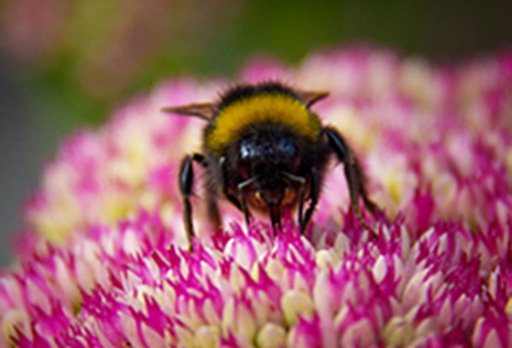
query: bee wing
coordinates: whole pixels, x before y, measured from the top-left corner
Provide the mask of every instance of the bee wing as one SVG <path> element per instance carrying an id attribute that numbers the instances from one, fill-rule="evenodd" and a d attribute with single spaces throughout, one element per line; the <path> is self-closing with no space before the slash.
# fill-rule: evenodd
<path id="1" fill-rule="evenodd" d="M 315 91 L 296 91 L 297 96 L 298 96 L 301 100 L 308 108 L 315 103 L 320 100 L 323 99 L 329 95 L 329 92 L 323 91 L 319 92 Z"/>
<path id="2" fill-rule="evenodd" d="M 215 113 L 215 106 L 210 103 L 198 103 L 194 104 L 187 105 L 174 107 L 165 107 L 161 109 L 162 112 L 178 114 L 181 115 L 198 117 L 207 121 L 211 121 L 214 117 Z"/>

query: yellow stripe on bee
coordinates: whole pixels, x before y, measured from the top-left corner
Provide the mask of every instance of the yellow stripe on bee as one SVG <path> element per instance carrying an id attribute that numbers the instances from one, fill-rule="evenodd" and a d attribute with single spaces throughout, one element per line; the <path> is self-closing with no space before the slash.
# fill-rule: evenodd
<path id="1" fill-rule="evenodd" d="M 289 126 L 296 132 L 308 138 L 313 141 L 318 137 L 321 127 L 319 118 L 309 111 L 305 105 L 298 100 L 291 96 L 283 94 L 260 94 L 236 101 L 220 110 L 215 120 L 215 126 L 206 136 L 207 145 L 214 153 L 218 155 L 224 151 L 229 145 L 239 137 L 240 133 L 248 127 L 256 124 L 265 123 L 274 123 L 283 124 Z"/>

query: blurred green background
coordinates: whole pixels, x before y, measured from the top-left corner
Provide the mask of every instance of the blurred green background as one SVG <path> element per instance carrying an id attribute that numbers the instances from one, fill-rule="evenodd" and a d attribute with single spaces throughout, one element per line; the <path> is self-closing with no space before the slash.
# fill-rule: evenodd
<path id="1" fill-rule="evenodd" d="M 255 55 L 265 55 L 293 64 L 298 62 L 309 52 L 317 48 L 360 43 L 367 43 L 394 48 L 405 55 L 420 55 L 436 61 L 450 62 L 507 47 L 512 41 L 512 1 L 443 1 L 341 1 L 327 0 L 307 1 L 291 0 L 277 1 L 209 0 L 4 0 L 0 2 L 1 25 L 0 88 L 0 148 L 2 155 L 0 178 L 0 263 L 4 264 L 9 258 L 8 239 L 21 228 L 20 203 L 37 185 L 43 163 L 53 157 L 60 137 L 78 126 L 96 126 L 122 101 L 137 93 L 144 93 L 163 78 L 188 74 L 199 77 L 220 76 L 234 77 L 245 60 Z"/>

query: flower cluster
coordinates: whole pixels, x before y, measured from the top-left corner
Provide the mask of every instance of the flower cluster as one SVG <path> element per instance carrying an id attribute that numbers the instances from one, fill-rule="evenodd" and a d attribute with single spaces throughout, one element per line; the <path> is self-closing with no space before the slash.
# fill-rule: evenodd
<path id="1" fill-rule="evenodd" d="M 201 120 L 161 114 L 160 107 L 212 100 L 219 89 L 225 88 L 225 81 L 174 80 L 163 84 L 148 96 L 134 101 L 116 113 L 102 130 L 77 133 L 62 145 L 55 161 L 48 165 L 40 188 L 26 205 L 26 231 L 20 238 L 17 266 L 0 276 L 0 317 L 3 329 L 0 347 L 280 347 L 453 347 L 512 347 L 512 54 L 507 52 L 449 67 L 438 67 L 419 59 L 404 59 L 389 51 L 364 48 L 315 53 L 294 69 L 266 59 L 253 60 L 241 73 L 241 79 L 250 82 L 280 78 L 302 88 L 329 91 L 331 96 L 314 107 L 325 123 L 336 126 L 351 143 L 366 169 L 370 194 L 385 213 L 373 217 L 363 211 L 365 219 L 380 237 L 376 239 L 359 224 L 350 208 L 342 167 L 331 168 L 312 225 L 302 237 L 291 217 L 284 217 L 283 229 L 275 236 L 264 219 L 245 229 L 242 216 L 227 205 L 222 205 L 225 230 L 211 235 L 201 208 L 202 198 L 193 199 L 198 236 L 189 254 L 182 224 L 182 208 L 176 184 L 179 161 L 184 154 L 199 149 Z"/>

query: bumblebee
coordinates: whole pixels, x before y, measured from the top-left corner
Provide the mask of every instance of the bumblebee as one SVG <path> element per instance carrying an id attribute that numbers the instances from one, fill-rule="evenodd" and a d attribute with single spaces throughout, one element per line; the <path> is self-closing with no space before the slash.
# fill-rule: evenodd
<path id="1" fill-rule="evenodd" d="M 276 82 L 267 82 L 254 85 L 240 85 L 225 92 L 217 102 L 164 108 L 164 112 L 201 118 L 206 122 L 203 134 L 203 151 L 186 156 L 182 161 L 179 179 L 179 187 L 184 206 L 184 222 L 190 243 L 194 233 L 190 197 L 193 193 L 194 176 L 193 161 L 204 168 L 207 177 L 206 198 L 209 219 L 217 227 L 222 226 L 217 203 L 219 196 L 227 199 L 242 212 L 249 227 L 252 212 L 258 211 L 269 215 L 274 232 L 281 227 L 281 216 L 284 210 L 297 210 L 297 221 L 303 234 L 318 202 L 323 181 L 329 161 L 333 157 L 344 164 L 344 171 L 350 194 L 351 206 L 363 227 L 368 227 L 360 215 L 359 202 L 360 198 L 373 214 L 378 208 L 368 197 L 363 172 L 358 161 L 340 133 L 332 127 L 323 125 L 317 115 L 311 111 L 311 106 L 329 94 L 324 92 L 312 92 L 296 90 Z"/>

